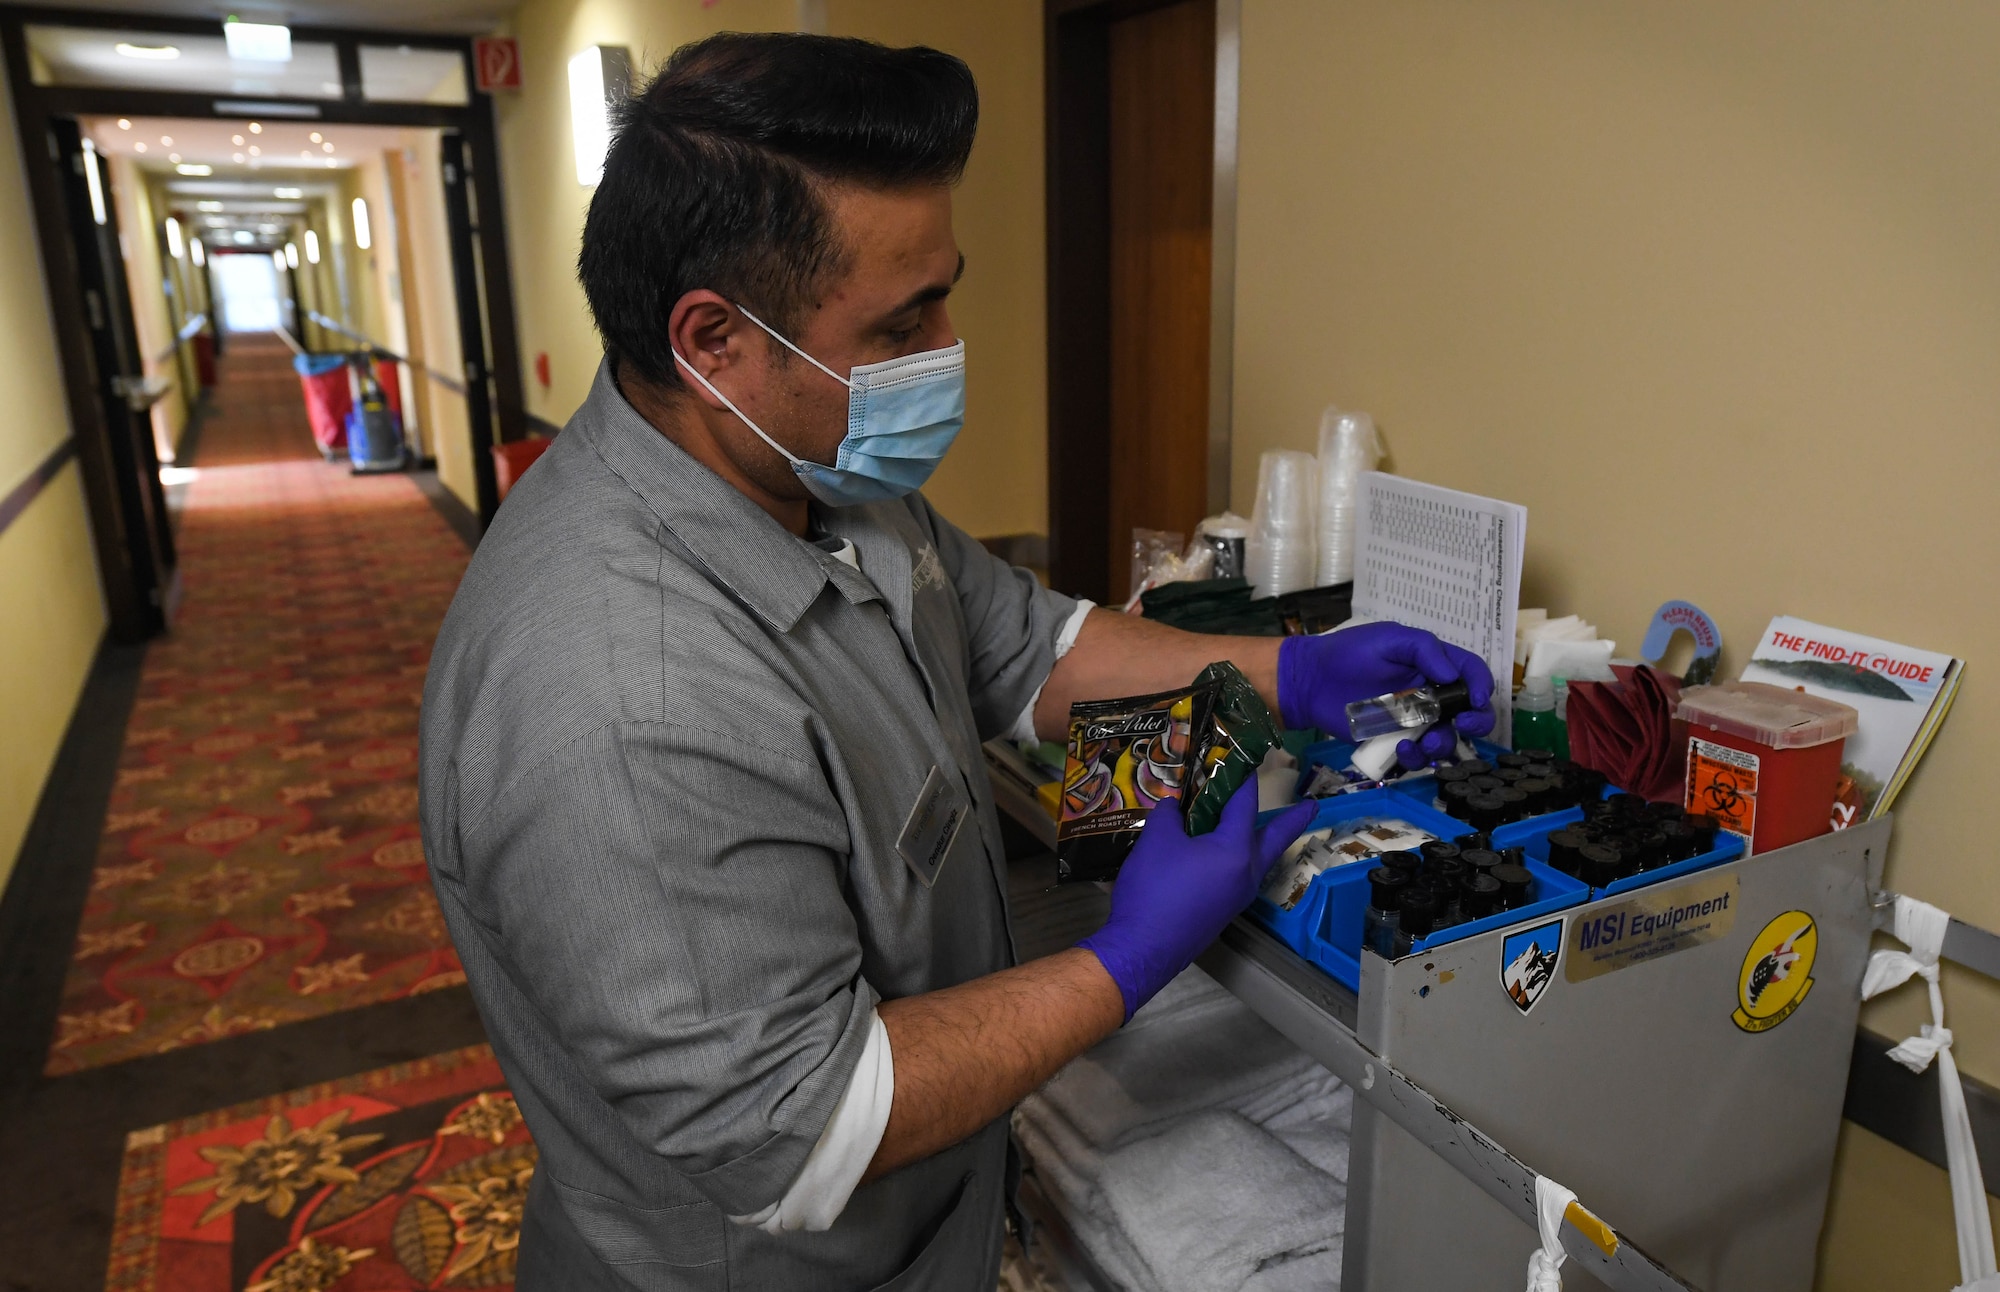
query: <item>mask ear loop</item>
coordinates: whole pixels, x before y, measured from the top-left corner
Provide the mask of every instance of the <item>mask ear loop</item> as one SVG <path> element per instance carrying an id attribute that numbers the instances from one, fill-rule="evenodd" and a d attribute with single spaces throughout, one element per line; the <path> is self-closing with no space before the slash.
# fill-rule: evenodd
<path id="1" fill-rule="evenodd" d="M 797 474 L 805 474 L 810 464 L 792 454 L 765 432 L 725 395 L 697 371 L 677 350 L 672 350 L 673 357 L 685 372 L 720 401 L 761 439 L 788 462 Z"/>
<path id="2" fill-rule="evenodd" d="M 818 368 L 827 375 L 852 391 L 858 389 L 855 383 L 839 375 L 777 331 L 766 324 L 742 305 L 732 302 L 739 311 L 768 334 L 796 354 Z"/>

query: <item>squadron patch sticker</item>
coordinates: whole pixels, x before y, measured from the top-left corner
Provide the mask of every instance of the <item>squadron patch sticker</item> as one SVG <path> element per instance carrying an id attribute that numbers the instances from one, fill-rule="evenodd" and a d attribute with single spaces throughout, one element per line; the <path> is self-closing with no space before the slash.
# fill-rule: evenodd
<path id="1" fill-rule="evenodd" d="M 1563 946 L 1563 920 L 1558 919 L 1509 935 L 1503 940 L 1500 967 L 1501 985 L 1515 1005 L 1524 1014 L 1530 1012 L 1553 980 Z"/>
<path id="2" fill-rule="evenodd" d="M 1790 1017 L 1804 1001 L 1813 984 L 1811 973 L 1817 950 L 1817 926 L 1809 913 L 1793 910 L 1775 917 L 1759 932 L 1746 953 L 1739 976 L 1738 1006 L 1732 1013 L 1733 1022 L 1745 1032 L 1760 1033 L 1772 1029 Z"/>

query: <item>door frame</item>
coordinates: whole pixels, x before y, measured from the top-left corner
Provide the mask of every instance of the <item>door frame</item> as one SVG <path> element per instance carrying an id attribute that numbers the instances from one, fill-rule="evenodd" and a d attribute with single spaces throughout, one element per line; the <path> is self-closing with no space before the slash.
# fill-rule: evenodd
<path id="1" fill-rule="evenodd" d="M 465 353 L 472 458 L 482 524 L 499 506 L 490 445 L 523 438 L 527 432 L 492 96 L 477 89 L 471 37 L 301 25 L 290 28 L 294 39 L 334 44 L 345 92 L 340 100 L 245 96 L 127 88 L 39 86 L 31 76 L 24 28 L 33 24 L 214 36 L 220 20 L 150 14 L 0 5 L 0 39 L 17 123 L 74 438 L 114 641 L 141 641 L 158 629 L 149 600 L 120 553 L 133 520 L 122 513 L 110 440 L 113 429 L 98 396 L 98 381 L 74 248 L 70 244 L 50 129 L 55 118 L 94 116 L 144 116 L 210 119 L 311 119 L 332 124 L 432 127 L 458 132 L 478 218 L 474 239 L 453 239 L 455 278 L 478 285 L 469 295 L 461 286 L 457 299 L 483 305 L 482 317 L 461 321 L 461 330 L 483 342 Z M 462 58 L 469 102 L 461 106 L 368 102 L 361 95 L 360 48 L 367 44 L 455 51 Z"/>
<path id="2" fill-rule="evenodd" d="M 1109 100 L 1110 24 L 1179 0 L 1044 0 L 1044 62 L 1049 564 L 1051 585 L 1073 594 L 1101 600 L 1110 586 L 1109 545 L 1103 510 L 1110 491 L 1110 107 Z M 1212 514 L 1228 507 L 1231 494 L 1231 440 L 1241 0 L 1216 0 L 1207 461 L 1207 506 Z"/>

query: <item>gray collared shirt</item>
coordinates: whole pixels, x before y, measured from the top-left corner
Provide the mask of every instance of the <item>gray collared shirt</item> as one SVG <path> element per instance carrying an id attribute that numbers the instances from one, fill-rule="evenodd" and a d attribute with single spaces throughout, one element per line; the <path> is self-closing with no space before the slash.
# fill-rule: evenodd
<path id="1" fill-rule="evenodd" d="M 770 1287 L 972 1286 L 996 1255 L 1003 1126 L 858 1190 L 831 1231 L 774 1236 L 725 1222 L 777 1201 L 817 1141 L 863 1048 L 874 1002 L 948 987 L 1010 964 L 1002 841 L 978 744 L 1008 728 L 1053 667 L 1058 634 L 1077 604 L 994 558 L 919 497 L 820 513 L 828 534 L 852 541 L 865 575 L 789 531 L 650 427 L 622 398 L 606 366 L 564 433 L 511 494 L 467 571 L 432 655 L 422 720 L 422 828 L 435 886 L 488 1031 L 542 1153 L 524 1238 L 521 1286 Z M 930 888 L 918 881 L 895 845 L 933 767 L 970 798 L 974 810 Z"/>

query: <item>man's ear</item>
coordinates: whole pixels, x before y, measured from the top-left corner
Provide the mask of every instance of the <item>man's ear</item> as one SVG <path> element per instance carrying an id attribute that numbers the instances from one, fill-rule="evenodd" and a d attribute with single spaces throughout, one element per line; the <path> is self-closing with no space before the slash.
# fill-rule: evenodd
<path id="1" fill-rule="evenodd" d="M 706 288 L 686 292 L 674 305 L 668 319 L 668 341 L 678 359 L 702 377 L 712 381 L 715 375 L 742 360 L 740 319 L 726 298 Z M 722 409 L 720 402 L 697 382 L 689 379 L 686 367 L 678 374 L 691 394 L 713 408 Z"/>

